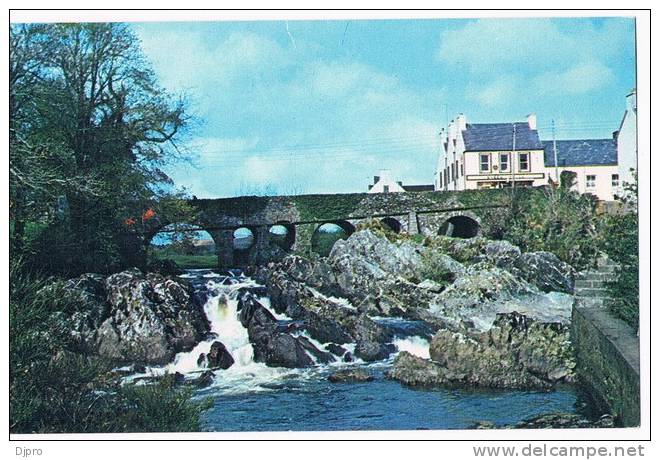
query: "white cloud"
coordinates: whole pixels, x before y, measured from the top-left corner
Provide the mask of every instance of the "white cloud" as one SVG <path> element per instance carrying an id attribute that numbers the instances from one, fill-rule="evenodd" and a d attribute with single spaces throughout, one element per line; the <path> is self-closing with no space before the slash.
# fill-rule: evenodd
<path id="1" fill-rule="evenodd" d="M 514 75 L 500 77 L 493 81 L 481 86 L 469 86 L 466 92 L 468 97 L 476 101 L 480 104 L 487 106 L 501 106 L 509 103 L 516 98 L 516 92 L 517 80 Z"/>
<path id="2" fill-rule="evenodd" d="M 467 70 L 472 74 L 478 74 L 482 72 L 493 74 L 511 69 L 524 70 L 531 73 L 552 69 L 565 63 L 568 57 L 577 62 L 612 58 L 620 53 L 629 38 L 629 31 L 626 24 L 619 21 L 606 21 L 600 28 L 583 22 L 569 26 L 565 19 L 561 27 L 556 19 L 483 19 L 471 22 L 459 29 L 449 30 L 442 33 L 436 57 L 442 64 Z"/>
<path id="3" fill-rule="evenodd" d="M 614 77 L 613 71 L 605 65 L 599 62 L 590 62 L 576 65 L 563 72 L 547 72 L 535 78 L 534 84 L 540 92 L 549 93 L 553 93 L 564 92 L 570 94 L 582 94 L 592 91 L 608 84 Z"/>

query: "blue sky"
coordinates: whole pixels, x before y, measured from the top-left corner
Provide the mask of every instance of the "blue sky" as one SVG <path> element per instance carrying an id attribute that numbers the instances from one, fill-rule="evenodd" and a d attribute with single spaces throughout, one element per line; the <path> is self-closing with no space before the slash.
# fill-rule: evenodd
<path id="1" fill-rule="evenodd" d="M 635 84 L 634 20 L 625 18 L 531 19 L 328 21 L 285 21 L 158 23 L 133 24 L 162 85 L 174 93 L 185 92 L 191 100 L 191 112 L 198 120 L 185 142 L 194 156 L 194 165 L 180 164 L 167 168 L 175 182 L 200 198 L 258 194 L 332 193 L 364 191 L 379 169 L 391 169 L 395 177 L 405 183 L 432 183 L 439 145 L 438 131 L 456 114 L 465 113 L 469 122 L 522 121 L 529 112 L 536 112 L 542 137 L 549 139 L 551 119 L 556 120 L 558 138 L 608 137 L 617 129 L 625 107 L 625 97 Z"/>

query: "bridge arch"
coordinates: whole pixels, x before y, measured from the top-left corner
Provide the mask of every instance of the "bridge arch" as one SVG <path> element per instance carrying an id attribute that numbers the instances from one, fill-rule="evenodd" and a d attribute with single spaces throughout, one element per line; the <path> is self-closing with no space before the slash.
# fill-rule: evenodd
<path id="1" fill-rule="evenodd" d="M 296 240 L 296 226 L 287 221 L 282 220 L 273 225 L 269 229 L 269 240 L 285 251 L 290 251 L 294 247 Z"/>
<path id="2" fill-rule="evenodd" d="M 317 226 L 311 237 L 311 250 L 322 256 L 328 256 L 335 242 L 341 239 L 346 239 L 356 231 L 356 227 L 350 222 L 346 220 L 339 220 L 335 221 L 327 222 Z"/>
<path id="3" fill-rule="evenodd" d="M 441 235 L 459 238 L 470 238 L 478 236 L 481 230 L 479 219 L 465 214 L 456 214 L 446 219 L 440 227 L 437 234 Z"/>
<path id="4" fill-rule="evenodd" d="M 391 217 L 385 217 L 380 220 L 381 223 L 396 233 L 400 233 L 402 231 L 403 227 L 401 222 L 395 218 Z"/>
<path id="5" fill-rule="evenodd" d="M 168 260 L 175 263 L 180 268 L 214 268 L 218 267 L 217 248 L 219 243 L 215 232 L 208 230 L 198 223 L 180 222 L 172 222 L 159 225 L 146 235 L 143 241 L 145 259 L 148 266 L 163 260 Z"/>
<path id="6" fill-rule="evenodd" d="M 233 230 L 232 235 L 232 251 L 233 261 L 236 266 L 248 265 L 250 261 L 250 254 L 255 246 L 257 232 L 256 228 L 249 226 L 242 226 Z"/>

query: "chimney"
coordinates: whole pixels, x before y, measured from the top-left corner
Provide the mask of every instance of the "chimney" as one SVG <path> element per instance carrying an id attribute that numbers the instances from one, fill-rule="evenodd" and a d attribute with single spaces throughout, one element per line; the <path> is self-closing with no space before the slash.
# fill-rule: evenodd
<path id="1" fill-rule="evenodd" d="M 457 116 L 456 121 L 458 126 L 459 132 L 463 131 L 466 129 L 466 125 L 467 121 L 465 115 L 461 113 Z"/>
<path id="2" fill-rule="evenodd" d="M 532 130 L 536 130 L 537 128 L 537 119 L 536 114 L 532 113 L 527 115 L 527 121 L 530 129 Z"/>

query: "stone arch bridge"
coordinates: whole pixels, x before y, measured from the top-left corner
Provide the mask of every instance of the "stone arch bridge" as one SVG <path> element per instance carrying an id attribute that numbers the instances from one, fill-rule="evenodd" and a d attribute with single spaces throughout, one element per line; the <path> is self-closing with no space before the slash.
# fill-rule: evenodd
<path id="1" fill-rule="evenodd" d="M 188 223 L 208 232 L 214 240 L 219 267 L 233 267 L 250 264 L 259 264 L 278 259 L 292 252 L 305 254 L 311 251 L 313 233 L 324 223 L 336 223 L 350 235 L 361 221 L 379 219 L 395 231 L 410 234 L 434 235 L 441 234 L 463 237 L 469 237 L 484 233 L 490 235 L 494 215 L 501 213 L 503 208 L 510 203 L 510 195 L 504 190 L 470 190 L 461 192 L 446 191 L 376 194 L 358 193 L 350 194 L 242 197 L 214 199 L 195 199 L 188 202 L 195 210 L 196 217 Z M 254 236 L 254 241 L 249 249 L 240 252 L 233 246 L 234 231 L 243 227 L 248 228 Z M 139 235 L 137 245 L 142 247 L 136 251 L 146 256 L 146 249 L 154 235 L 173 222 L 158 221 L 149 230 Z M 283 225 L 287 230 L 287 244 L 283 247 L 272 242 L 273 236 L 270 230 L 273 225 Z"/>

